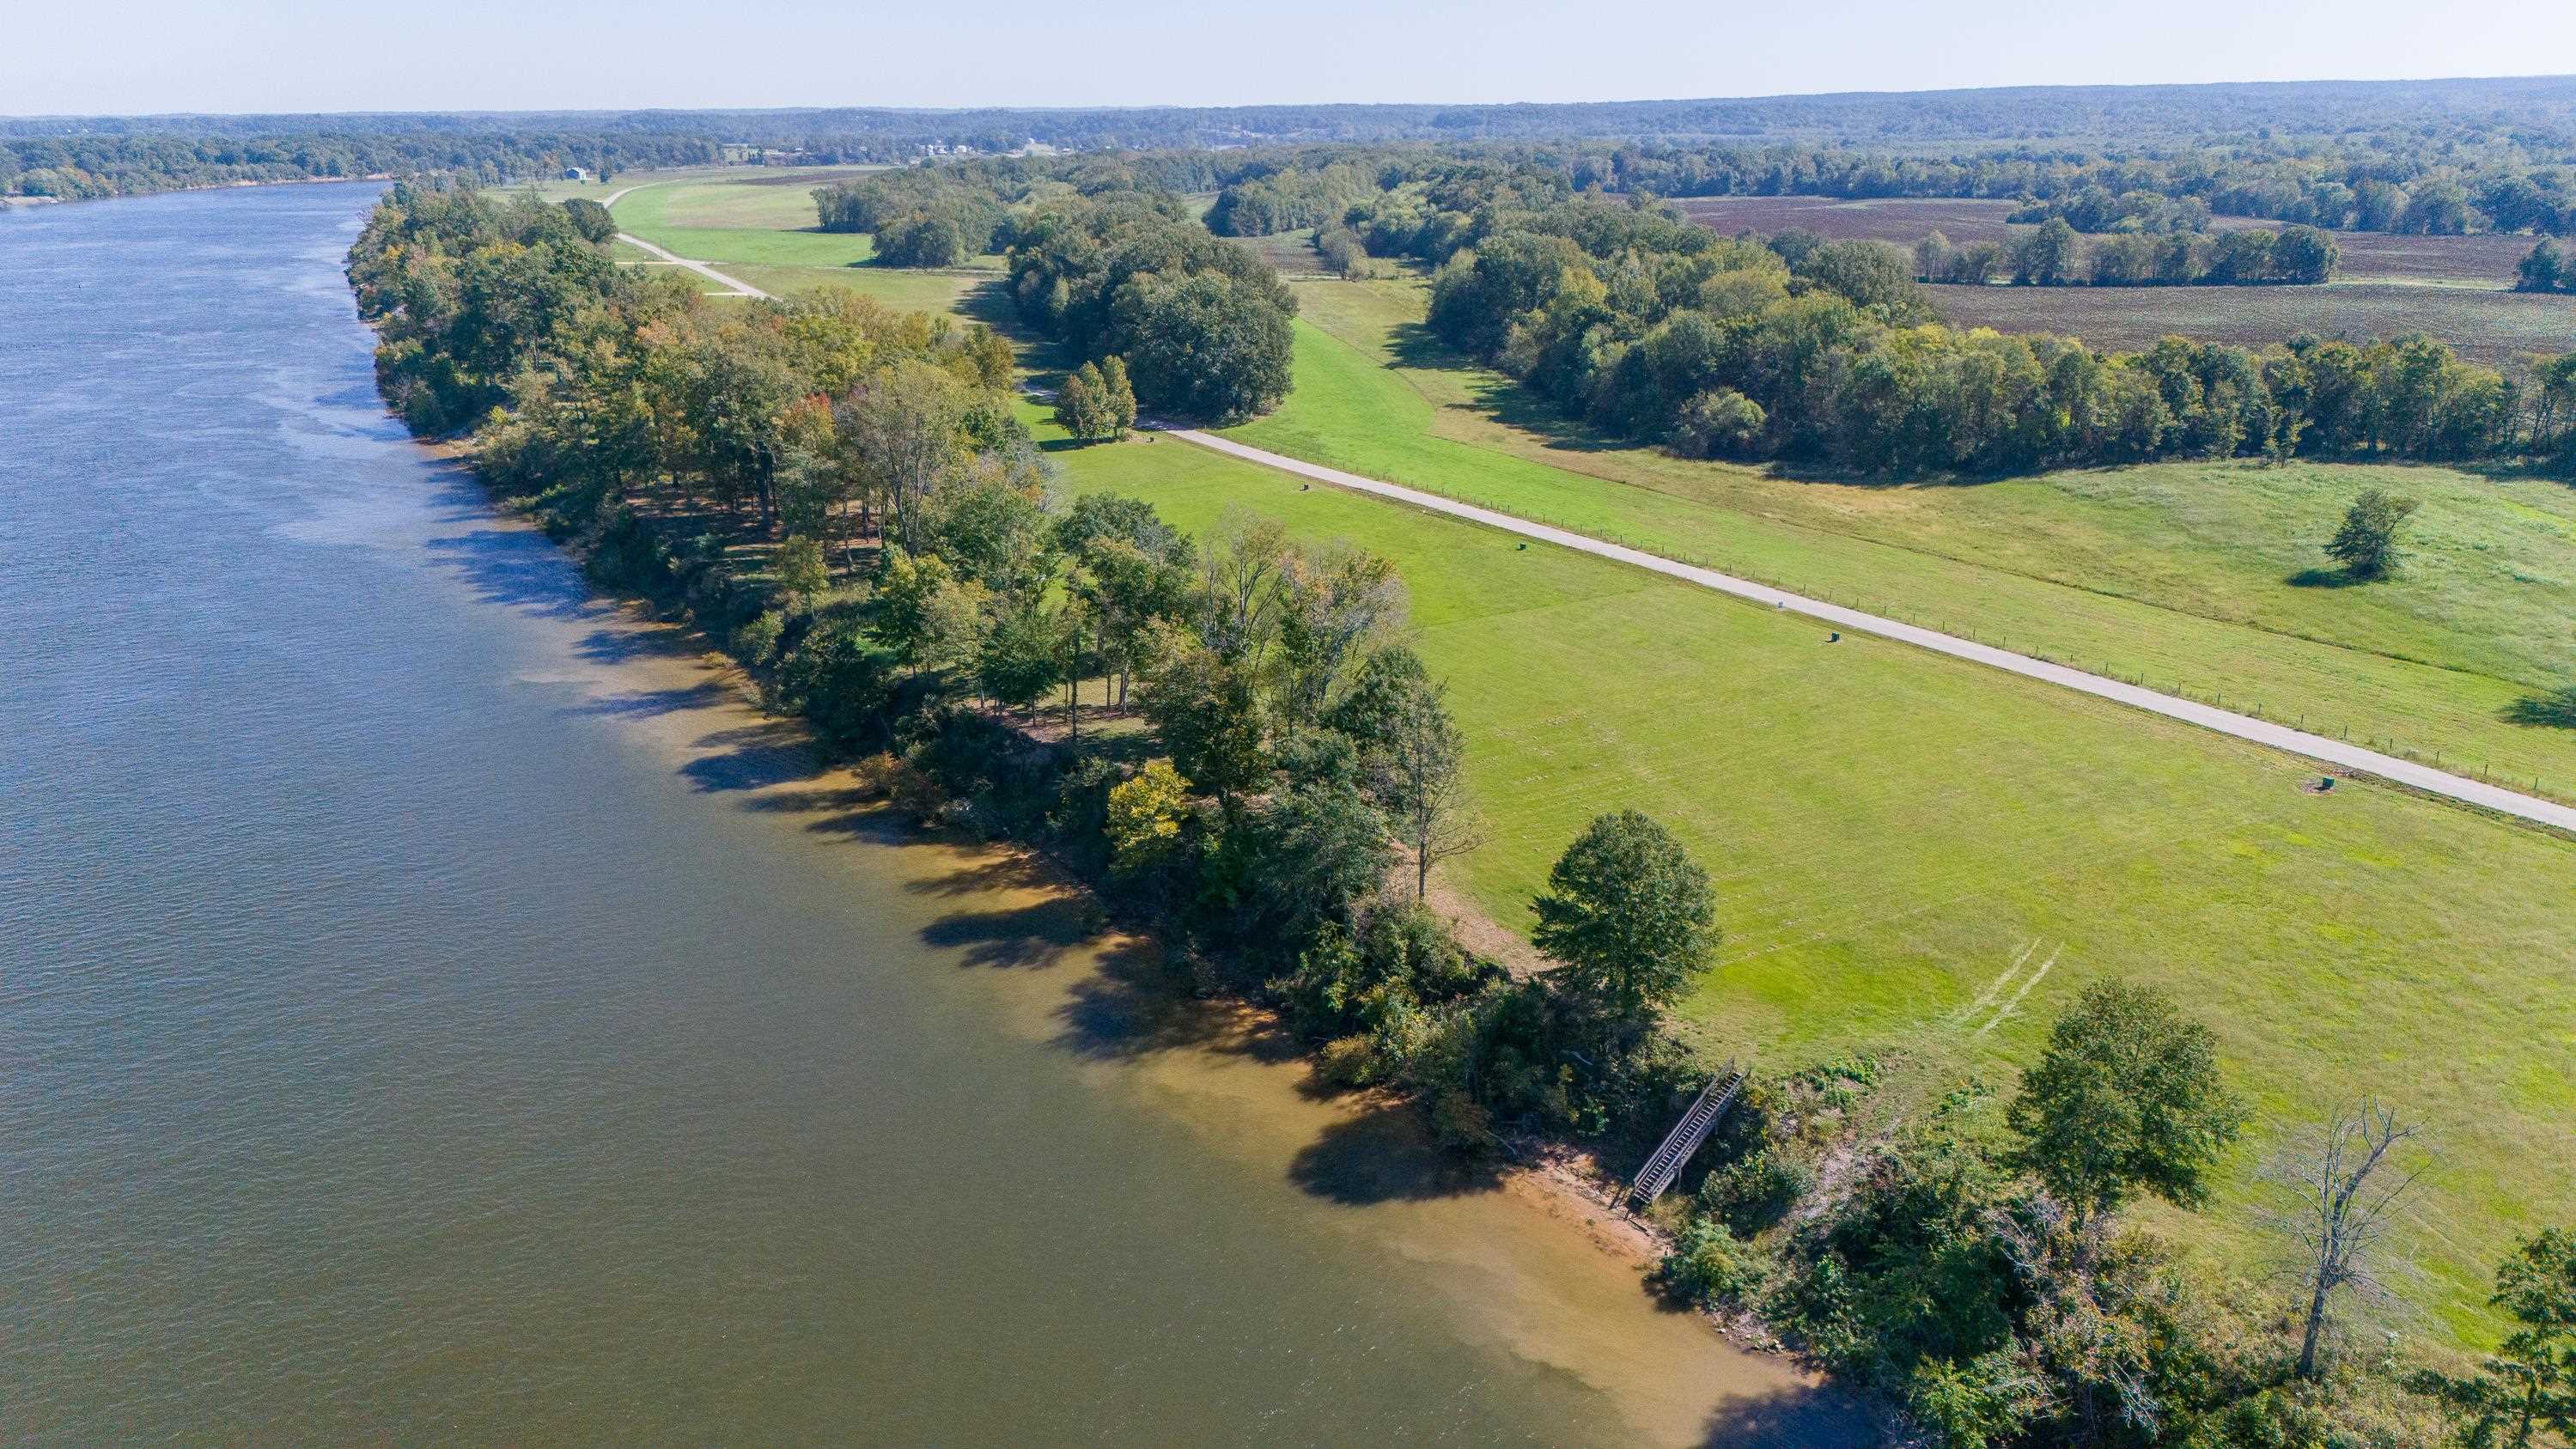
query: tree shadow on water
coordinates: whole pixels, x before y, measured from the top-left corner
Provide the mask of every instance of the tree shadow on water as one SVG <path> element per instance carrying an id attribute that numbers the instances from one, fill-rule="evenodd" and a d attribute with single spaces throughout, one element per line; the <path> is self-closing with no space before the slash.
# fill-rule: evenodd
<path id="1" fill-rule="evenodd" d="M 810 743 L 791 723 L 772 722 L 711 732 L 695 741 L 696 748 L 710 752 L 689 760 L 678 772 L 696 788 L 710 793 L 755 790 L 813 776 L 818 766 Z"/>
<path id="2" fill-rule="evenodd" d="M 820 786 L 804 790 L 772 789 L 760 793 L 743 802 L 745 808 L 764 813 L 803 817 L 807 831 L 897 845 L 913 837 L 905 820 L 885 802 L 877 790 L 859 786 Z"/>
<path id="3" fill-rule="evenodd" d="M 720 682 L 710 680 L 686 687 L 656 690 L 628 691 L 569 707 L 564 713 L 577 716 L 644 718 L 718 704 L 734 697 L 733 692 Z"/>
<path id="4" fill-rule="evenodd" d="M 482 602 L 497 604 L 544 618 L 582 618 L 602 608 L 586 581 L 540 533 L 496 528 L 480 528 L 430 539 L 423 545 L 437 563 L 462 579 Z"/>
<path id="5" fill-rule="evenodd" d="M 1034 969 L 1052 966 L 1082 949 L 1088 938 L 1065 901 L 1049 899 L 1024 905 L 955 912 L 928 925 L 919 934 L 924 943 L 939 949 L 959 952 L 961 965 L 978 968 Z"/>
<path id="6" fill-rule="evenodd" d="M 1333 1123 L 1293 1157 L 1286 1176 L 1307 1194 L 1344 1206 L 1366 1206 L 1395 1201 L 1419 1201 L 1499 1190 L 1502 1178 L 1499 1164 L 1490 1159 L 1463 1160 L 1438 1149 L 1419 1110 L 1409 1102 L 1378 1101 L 1356 1115 Z"/>
<path id="7" fill-rule="evenodd" d="M 1055 1010 L 1058 1030 L 1051 1044 L 1089 1061 L 1130 1062 L 1169 1052 L 1199 1052 L 1277 1064 L 1299 1059 L 1302 1048 L 1274 1017 L 1239 1000 L 1199 995 L 1197 981 L 1152 938 L 1121 935 L 1095 946 L 1094 968 L 1070 984 L 1066 1001 Z"/>
<path id="8" fill-rule="evenodd" d="M 1874 1426 L 1855 1401 L 1830 1386 L 1800 1386 L 1732 1399 L 1712 1412 L 1699 1441 L 1707 1449 L 1847 1449 L 1859 1449 L 1884 1442 Z"/>

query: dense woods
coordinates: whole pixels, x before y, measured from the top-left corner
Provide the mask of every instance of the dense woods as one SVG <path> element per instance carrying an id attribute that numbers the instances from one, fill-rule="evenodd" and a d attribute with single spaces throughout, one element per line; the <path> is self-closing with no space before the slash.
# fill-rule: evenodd
<path id="1" fill-rule="evenodd" d="M 1289 391 L 1294 298 L 1267 263 L 1209 233 L 1179 200 L 1166 194 L 1129 191 L 1053 200 L 1020 218 L 1009 258 L 1012 293 L 1021 315 L 1086 359 L 1123 356 L 1139 403 L 1149 409 L 1215 421 L 1237 421 L 1273 408 Z"/>

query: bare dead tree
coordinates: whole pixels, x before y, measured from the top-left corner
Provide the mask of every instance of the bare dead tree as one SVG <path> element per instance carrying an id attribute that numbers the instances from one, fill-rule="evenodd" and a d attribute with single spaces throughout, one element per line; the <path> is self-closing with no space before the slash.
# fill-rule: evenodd
<path id="1" fill-rule="evenodd" d="M 2420 1160 L 2408 1168 L 2391 1165 L 2398 1148 L 2420 1136 L 2420 1125 L 2404 1122 L 2394 1108 L 2367 1096 L 2356 1104 L 2339 1108 L 2309 1143 L 2287 1150 L 2272 1163 L 2268 1174 L 2291 1190 L 2297 1206 L 2280 1216 L 2295 1246 L 2293 1272 L 2308 1301 L 2297 1373 L 2304 1378 L 2316 1377 L 2321 1344 L 2338 1296 L 2349 1291 L 2384 1299 L 2388 1290 L 2377 1274 L 2380 1249 L 2397 1211 L 2421 1181 L 2426 1166 Z"/>

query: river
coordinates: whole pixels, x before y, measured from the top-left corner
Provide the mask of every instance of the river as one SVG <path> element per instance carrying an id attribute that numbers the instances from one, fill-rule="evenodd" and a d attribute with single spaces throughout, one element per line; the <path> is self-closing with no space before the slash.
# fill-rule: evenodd
<path id="1" fill-rule="evenodd" d="M 1302 1066 L 1250 1015 L 1169 997 L 1142 944 L 1093 935 L 1081 907 L 1012 855 L 903 840 L 669 635 L 589 597 L 572 566 L 386 417 L 339 263 L 376 189 L 334 184 L 231 191 L 0 212 L 0 1080 L 0 1439 L 26 1441 L 836 1441 L 880 1443 L 1854 1443 L 1860 1434 L 1840 1402 L 1777 1360 L 1736 1352 L 1691 1316 L 1659 1311 L 1573 1206 L 1522 1183 L 1430 1169 L 1402 1116 L 1312 1097 Z"/>

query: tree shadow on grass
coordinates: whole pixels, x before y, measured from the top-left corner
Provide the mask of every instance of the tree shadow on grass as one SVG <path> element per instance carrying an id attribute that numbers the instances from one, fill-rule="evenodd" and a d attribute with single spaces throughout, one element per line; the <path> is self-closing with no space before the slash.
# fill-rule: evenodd
<path id="1" fill-rule="evenodd" d="M 2310 567 L 2285 576 L 2283 582 L 2294 588 L 2313 589 L 2339 589 L 2353 587 L 2374 581 L 2343 568 Z"/>
<path id="2" fill-rule="evenodd" d="M 2513 702 L 2500 711 L 2500 717 L 2507 723 L 2530 726 L 2567 729 L 2576 729 L 2576 685 L 2546 694 L 2526 696 Z"/>
<path id="3" fill-rule="evenodd" d="M 1498 1164 L 1490 1159 L 1463 1160 L 1441 1151 L 1433 1141 L 1420 1111 L 1408 1102 L 1385 1101 L 1329 1127 L 1293 1157 L 1287 1175 L 1291 1183 L 1311 1195 L 1339 1205 L 1358 1207 L 1398 1201 L 1419 1201 L 1499 1190 L 1503 1178 Z"/>

